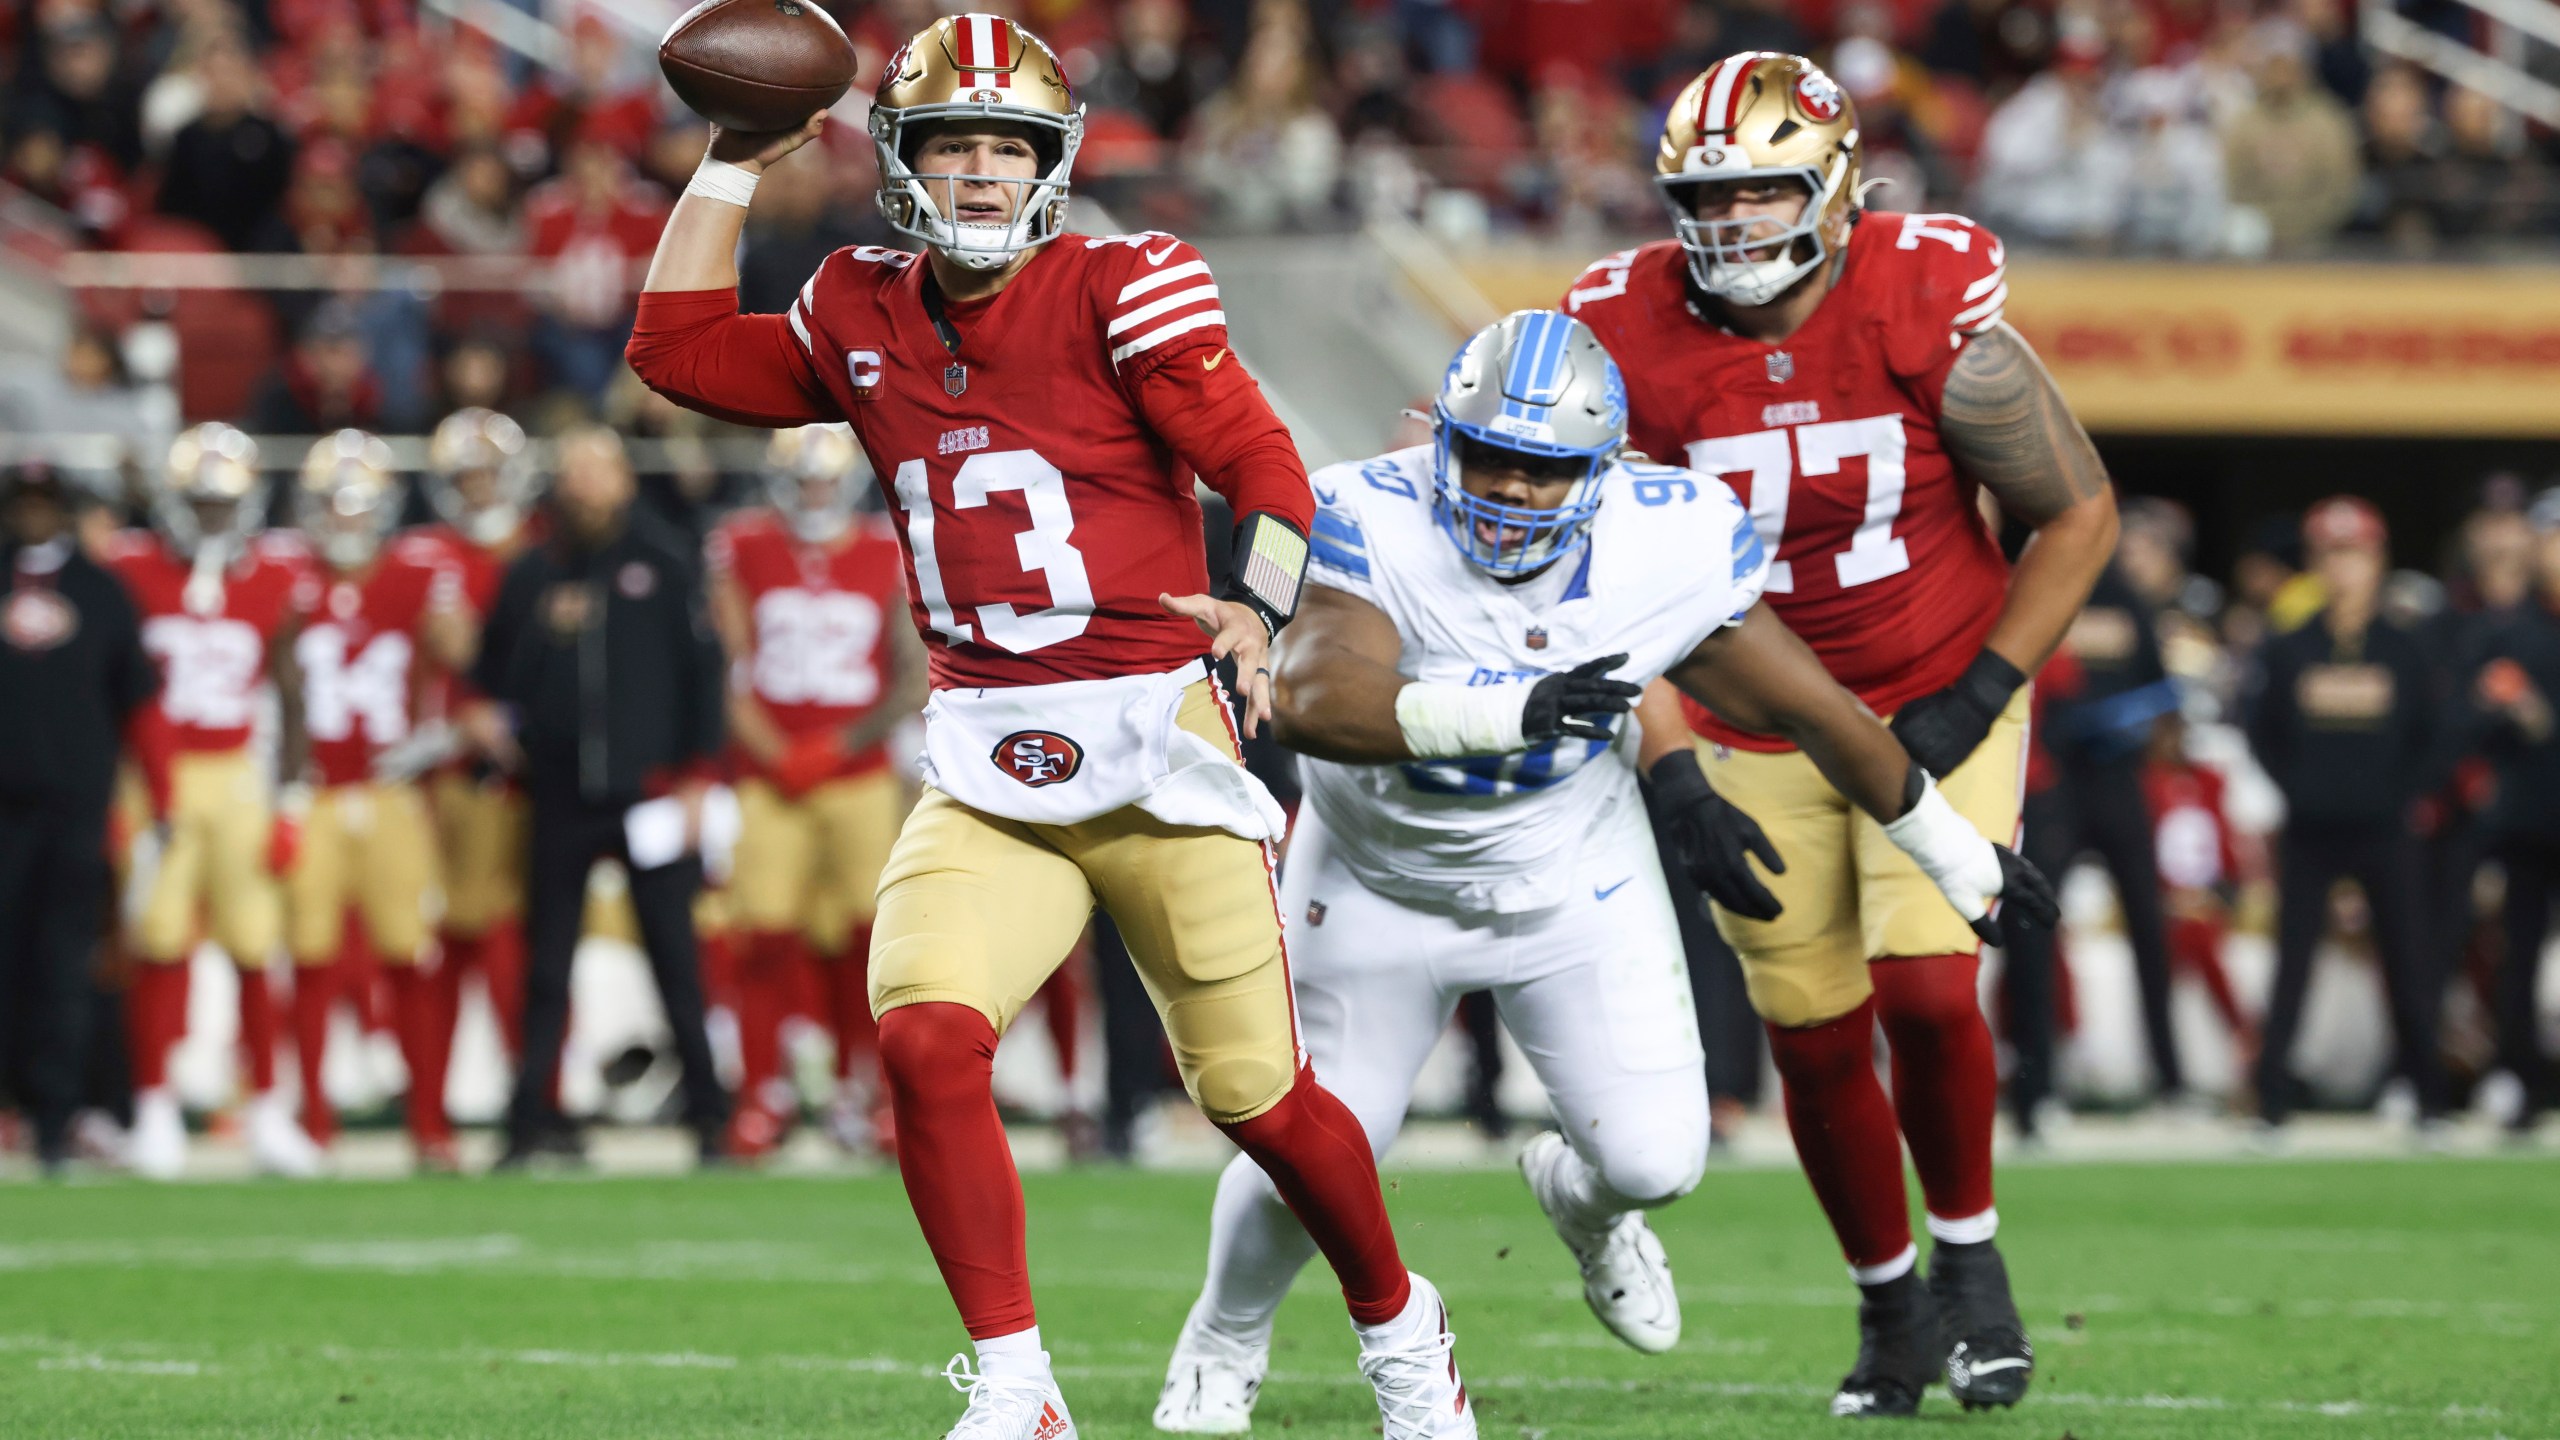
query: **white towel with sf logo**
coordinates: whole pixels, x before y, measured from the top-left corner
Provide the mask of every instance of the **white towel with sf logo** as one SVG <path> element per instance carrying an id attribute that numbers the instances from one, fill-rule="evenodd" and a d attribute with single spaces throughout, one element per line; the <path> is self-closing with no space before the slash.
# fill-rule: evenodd
<path id="1" fill-rule="evenodd" d="M 1238 763 L 1229 749 L 1183 729 L 1178 718 L 1189 686 L 1211 680 L 1202 661 L 1166 673 L 996 689 L 937 690 L 927 703 L 923 780 L 977 810 L 1025 823 L 1075 825 L 1133 804 L 1166 824 L 1221 829 L 1251 840 L 1277 840 L 1285 832 L 1286 815 L 1264 786 Z"/>

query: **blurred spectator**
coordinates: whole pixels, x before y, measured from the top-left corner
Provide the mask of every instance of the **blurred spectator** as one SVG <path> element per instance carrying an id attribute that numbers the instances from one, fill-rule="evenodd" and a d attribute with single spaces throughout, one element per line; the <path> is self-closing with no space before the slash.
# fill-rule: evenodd
<path id="1" fill-rule="evenodd" d="M 2133 72 L 2120 86 L 2118 101 L 2132 137 L 2120 245 L 2128 253 L 2208 257 L 2221 250 L 2225 227 L 2225 181 L 2223 149 L 2213 132 L 2200 121 L 2198 97 L 2184 74 L 2156 67 Z"/>
<path id="2" fill-rule="evenodd" d="M 2381 237 L 2398 253 L 2421 256 L 2433 248 L 2438 228 L 2433 208 L 2442 148 L 2425 79 L 2411 66 L 2391 66 L 2375 76 L 2364 95 L 2362 173 L 2350 228 L 2357 233 Z"/>
<path id="3" fill-rule="evenodd" d="M 315 437 L 345 427 L 374 428 L 382 406 L 381 387 L 368 362 L 362 310 L 357 303 L 342 297 L 323 304 L 306 324 L 297 343 L 260 390 L 244 423 L 256 433 Z"/>
<path id="4" fill-rule="evenodd" d="M 2447 92 L 2443 108 L 2449 149 L 2439 165 L 2441 195 L 2432 215 L 2439 234 L 2454 240 L 2518 237 L 2538 232 L 2546 224 L 2550 198 L 2550 174 L 2531 150 L 2517 143 L 2521 135 L 2512 132 L 2508 115 L 2483 92 L 2456 86 Z"/>
<path id="5" fill-rule="evenodd" d="M 1571 71 L 1560 71 L 1537 89 L 1532 101 L 1533 126 L 1543 167 L 1542 204 L 1550 228 L 1562 236 L 1581 237 L 1593 243 L 1610 230 L 1621 232 L 1656 222 L 1661 206 L 1649 176 L 1636 168 L 1631 157 L 1641 153 L 1632 106 L 1621 91 L 1575 79 Z"/>
<path id="6" fill-rule="evenodd" d="M 158 199 L 159 211 L 203 223 L 234 251 L 288 249 L 292 242 L 280 208 L 294 171 L 295 145 L 265 110 L 263 83 L 250 56 L 236 43 L 209 46 L 198 67 L 203 86 L 203 110 L 173 138 Z"/>
<path id="7" fill-rule="evenodd" d="M 1214 202 L 1223 221 L 1246 230 L 1319 226 L 1329 217 L 1340 165 L 1341 141 L 1332 121 L 1317 102 L 1317 71 L 1303 12 L 1285 5 L 1267 10 L 1252 32 L 1233 84 L 1200 111 L 1186 166 L 1196 187 Z"/>
<path id="8" fill-rule="evenodd" d="M 1092 108 L 1122 110 L 1138 117 L 1160 138 L 1178 137 L 1198 104 L 1203 89 L 1187 50 L 1189 18 L 1180 0 L 1127 0 L 1117 14 L 1116 42 L 1104 53 L 1098 73 L 1079 90 Z"/>
<path id="9" fill-rule="evenodd" d="M 607 146 L 627 161 L 638 161 L 657 126 L 659 85 L 654 76 L 642 85 L 623 72 L 624 50 L 610 23 L 593 9 L 581 9 L 571 27 L 571 50 L 567 72 L 541 71 L 516 98 L 505 118 L 507 140 L 529 159 L 539 154 L 538 170 L 552 155 L 565 155 L 583 140 Z M 574 156 L 562 161 L 564 170 L 574 165 Z"/>
<path id="10" fill-rule="evenodd" d="M 836 159 L 825 142 L 802 147 L 765 172 L 747 222 L 739 264 L 741 310 L 747 313 L 780 313 L 787 309 L 827 255 L 844 246 L 867 244 L 906 247 L 906 242 L 889 229 L 866 193 L 857 200 L 839 185 Z"/>
<path id="11" fill-rule="evenodd" d="M 2380 514 L 2361 498 L 2336 496 L 2312 508 L 2303 521 L 2303 539 L 2321 580 L 2326 603 L 2309 622 L 2263 646 L 2250 692 L 2247 731 L 2254 753 L 2283 794 L 2287 814 L 2278 847 L 2278 957 L 2256 1080 L 2262 1119 L 2283 1125 L 2299 1100 L 2290 1053 L 2300 1025 L 2315 951 L 2329 928 L 2332 888 L 2352 878 L 2363 892 L 2395 1037 L 2394 1072 L 2414 1089 L 2423 1122 L 2439 1123 L 2450 1103 L 2435 1040 L 2440 984 L 2416 913 L 2419 867 L 2411 828 L 2411 806 L 2434 786 L 2441 698 L 2434 693 L 2436 660 L 2416 635 L 2381 614 L 2387 539 Z"/>
<path id="12" fill-rule="evenodd" d="M 98 494 L 116 494 L 122 490 L 122 464 L 144 464 L 158 453 L 166 439 L 166 416 L 156 421 L 143 393 L 131 383 L 112 332 L 92 322 L 74 328 L 57 364 L 18 358 L 0 371 L 0 433 L 96 436 L 121 445 L 120 462 L 64 464 L 60 467 L 71 480 Z"/>
<path id="13" fill-rule="evenodd" d="M 1751 50 L 1771 50 L 1787 53 L 1805 53 L 1814 47 L 1814 38 L 1797 19 L 1795 8 L 1786 0 L 1718 0 L 1717 8 L 1722 49 L 1706 63 L 1727 54 Z M 1683 84 L 1695 74 L 1679 76 L 1678 81 Z"/>
<path id="14" fill-rule="evenodd" d="M 1840 41 L 1828 69 L 1857 106 L 1862 150 L 1862 174 L 1867 180 L 1886 182 L 1881 203 L 1899 211 L 1927 211 L 1937 202 L 1954 203 L 1960 196 L 1963 181 L 1913 108 L 1927 106 L 1931 98 L 1928 75 L 1916 62 L 1907 62 L 1888 44 L 1890 14 L 1877 5 L 1855 6 L 1848 23 L 1873 25 L 1875 33 L 1858 33 Z"/>
<path id="15" fill-rule="evenodd" d="M 551 261 L 549 290 L 538 299 L 542 308 L 531 338 L 548 384 L 575 395 L 593 414 L 622 365 L 622 350 L 629 333 L 640 269 L 653 253 L 668 205 L 633 175 L 623 155 L 603 140 L 588 135 L 570 146 L 562 176 L 535 189 L 526 200 L 526 220 L 532 255 Z"/>
<path id="16" fill-rule="evenodd" d="M 56 17 L 43 22 L 19 58 L 18 74 L 10 82 L 5 126 L 12 137 L 29 130 L 44 130 L 59 136 L 67 149 L 92 146 L 121 169 L 130 170 L 142 160 L 138 97 L 124 85 L 119 74 L 117 34 L 102 15 L 84 7 L 49 7 Z"/>
<path id="17" fill-rule="evenodd" d="M 448 347 L 438 367 L 440 383 L 439 409 L 442 416 L 465 408 L 482 408 L 506 413 L 513 393 L 513 361 L 507 346 L 497 337 L 482 332 L 464 335 Z"/>
<path id="18" fill-rule="evenodd" d="M 524 226 L 516 208 L 513 175 L 496 145 L 476 142 L 456 150 L 445 169 L 422 196 L 415 224 L 408 231 L 403 248 L 411 253 L 469 255 L 512 254 L 524 250 Z"/>
<path id="19" fill-rule="evenodd" d="M 2363 103 L 2374 72 L 2362 45 L 2349 22 L 2349 12 L 2344 0 L 2290 0 L 2287 10 L 2312 41 L 2313 71 L 2320 82 L 2344 105 L 2351 108 Z"/>
<path id="20" fill-rule="evenodd" d="M 2302 28 L 2286 20 L 2263 21 L 2251 37 L 2257 97 L 2226 129 L 2224 144 L 2231 201 L 2251 213 L 2265 237 L 2265 249 L 2279 255 L 2303 254 L 2322 248 L 2346 221 L 2355 203 L 2358 177 L 2354 121 L 2338 99 L 2313 81 L 2310 71 L 2311 44 Z"/>
<path id="21" fill-rule="evenodd" d="M 2497 767 L 2497 798 L 2488 816 L 2491 848 L 2505 866 L 2503 954 L 2496 987 L 2497 1061 L 2518 1084 L 2521 1103 L 2508 1122 L 2519 1133 L 2530 1129 L 2554 1100 L 2549 1064 L 2543 1052 L 2536 1000 L 2542 955 L 2549 938 L 2553 890 L 2560 885 L 2560 720 L 2555 720 L 2554 697 L 2560 697 L 2560 491 L 2551 491 L 2536 506 L 2534 601 L 2517 609 L 2492 631 L 2466 686 L 2474 736 Z"/>
<path id="22" fill-rule="evenodd" d="M 1475 7 L 1480 39 L 1480 62 L 1484 69 L 1523 88 L 1539 88 L 1561 79 L 1595 83 L 1615 83 L 1645 56 L 1659 51 L 1671 34 L 1674 5 L 1667 0 L 1614 0 L 1600 5 L 1584 0 L 1479 0 Z"/>
<path id="23" fill-rule="evenodd" d="M 2103 105 L 2103 52 L 2094 35 L 2066 35 L 2052 68 L 2029 81 L 1993 113 L 1984 132 L 1975 204 L 1977 216 L 2013 241 L 2088 249 L 2107 247 L 2121 224 L 2132 157 L 2130 144 L 2107 122 Z"/>

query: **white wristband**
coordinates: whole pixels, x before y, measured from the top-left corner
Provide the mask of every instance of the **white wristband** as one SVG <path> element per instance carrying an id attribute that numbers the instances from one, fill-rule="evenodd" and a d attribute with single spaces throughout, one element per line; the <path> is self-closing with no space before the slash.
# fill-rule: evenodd
<path id="1" fill-rule="evenodd" d="M 1402 687 L 1396 698 L 1396 718 L 1408 749 L 1416 759 L 1441 759 L 1508 754 L 1525 748 L 1521 719 L 1529 689 L 1526 685 L 1466 686 L 1415 682 Z"/>
<path id="2" fill-rule="evenodd" d="M 1992 844 L 1954 810 L 1933 781 L 1925 779 L 1922 795 L 1905 815 L 1883 826 L 1884 833 L 1927 874 L 1963 918 L 1970 921 L 1985 915 L 2003 890 L 2004 877 Z"/>
<path id="3" fill-rule="evenodd" d="M 749 207 L 760 176 L 740 166 L 705 156 L 684 192 L 744 208 Z"/>

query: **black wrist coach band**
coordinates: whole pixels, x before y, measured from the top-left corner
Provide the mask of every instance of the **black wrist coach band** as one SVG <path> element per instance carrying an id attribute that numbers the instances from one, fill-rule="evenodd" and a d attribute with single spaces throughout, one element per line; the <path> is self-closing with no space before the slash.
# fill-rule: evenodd
<path id="1" fill-rule="evenodd" d="M 1244 603 L 1261 615 L 1273 636 L 1290 621 L 1298 605 L 1310 548 L 1305 534 L 1280 516 L 1259 511 L 1248 514 L 1236 527 L 1232 557 L 1232 577 L 1221 598 Z"/>

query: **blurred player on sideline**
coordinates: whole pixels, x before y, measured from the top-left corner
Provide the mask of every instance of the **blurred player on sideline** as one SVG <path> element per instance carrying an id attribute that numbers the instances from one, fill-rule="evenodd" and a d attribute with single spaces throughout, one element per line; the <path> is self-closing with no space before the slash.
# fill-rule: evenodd
<path id="1" fill-rule="evenodd" d="M 129 1157 L 137 1173 L 171 1179 L 184 1168 L 187 1144 L 180 1104 L 167 1079 L 167 1058 L 187 1027 L 188 961 L 200 938 L 210 937 L 233 961 L 240 983 L 240 1040 L 250 1091 L 244 1132 L 258 1168 L 290 1177 L 316 1174 L 322 1158 L 274 1087 L 274 1013 L 266 966 L 282 938 L 279 880 L 295 859 L 300 816 L 275 804 L 252 738 L 263 694 L 272 683 L 282 703 L 276 774 L 300 774 L 306 749 L 293 653 L 295 618 L 317 586 L 305 552 L 291 536 L 263 534 L 265 487 L 253 441 L 231 426 L 212 422 L 178 436 L 151 487 L 151 528 L 118 534 L 109 558 L 143 614 L 142 641 L 161 669 L 161 696 L 137 715 L 130 746 L 149 798 L 149 859 L 129 863 L 128 883 L 142 888 L 130 943 L 134 961 L 129 1004 L 136 1105 Z"/>
<path id="2" fill-rule="evenodd" d="M 883 747 L 893 729 L 922 707 L 928 689 L 924 644 L 899 617 L 906 604 L 896 532 L 884 521 L 856 515 L 856 500 L 872 476 L 847 426 L 812 425 L 775 433 L 765 466 L 770 508 L 740 512 L 714 531 L 707 548 L 709 610 L 732 660 L 729 715 L 742 821 L 728 904 L 738 952 L 736 986 L 743 1078 L 730 1132 L 731 1153 L 749 1160 L 770 1151 L 798 1106 L 782 1074 L 781 1033 L 798 973 L 815 961 L 840 1055 L 877 1052 L 865 975 L 879 878 L 906 808 L 904 788 Z M 849 1093 L 835 1103 L 862 1113 Z"/>
<path id="3" fill-rule="evenodd" d="M 523 993 L 523 890 L 529 817 L 525 797 L 507 772 L 513 759 L 511 739 L 493 719 L 467 678 L 467 667 L 449 667 L 437 676 L 436 710 L 461 732 L 461 752 L 437 768 L 429 785 L 445 908 L 437 933 L 442 960 L 431 976 L 433 1012 L 428 1063 L 441 1074 L 448 1066 L 463 977 L 478 973 L 508 1051 L 520 1052 Z M 526 437 L 514 419 L 487 409 L 467 408 L 448 416 L 431 436 L 424 488 L 440 519 L 417 534 L 444 547 L 460 567 L 463 600 L 476 624 L 485 620 L 510 562 L 542 537 L 545 522 L 536 505 L 541 485 Z"/>
<path id="4" fill-rule="evenodd" d="M 2053 897 L 2043 878 L 1958 817 L 1903 748 L 1759 601 L 1771 568 L 1766 548 L 1733 492 L 1712 478 L 1627 455 L 1625 381 L 1589 329 L 1554 311 L 1519 311 L 1477 334 L 1454 360 L 1432 411 L 1434 443 L 1319 472 L 1306 613 L 1278 651 L 1278 736 L 1306 756 L 1306 795 L 1283 884 L 1302 1024 L 1310 1050 L 1382 1154 L 1400 1130 L 1414 1083 L 1464 993 L 1487 988 L 1543 1083 L 1561 1129 L 1533 1138 L 1519 1160 L 1531 1193 L 1579 1265 L 1586 1302 L 1608 1330 L 1639 1352 L 1664 1353 L 1681 1337 L 1681 1307 L 1664 1250 L 1642 1214 L 1689 1193 L 1705 1168 L 1710 1112 L 1686 961 L 1621 716 L 1658 676 L 1725 714 L 1791 737 L 1934 882 L 1951 914 L 1996 938 L 1991 906 L 2013 901 L 2010 923 L 2052 923 Z M 1312 1246 L 1259 1169 L 1239 1156 L 1221 1178 L 1206 1287 L 1185 1324 L 1154 1419 L 1160 1431 L 1219 1434 L 1244 1432 L 1268 1365 L 1273 1319 Z M 1745 856 L 1780 861 L 1750 818 L 1722 802 L 1692 769 L 1662 786 L 1703 888 L 1739 909 L 1775 913 Z M 1646 722 L 1686 732 L 1667 692 Z"/>
<path id="5" fill-rule="evenodd" d="M 889 483 L 935 689 L 926 713 L 929 789 L 903 828 L 883 878 L 869 976 L 905 1185 L 978 1354 L 949 1368 L 970 1404 L 951 1434 L 964 1440 L 1072 1440 L 1076 1430 L 1042 1345 L 1029 1282 L 1022 1197 L 990 1086 L 996 1039 L 1073 945 L 1098 901 L 1118 923 L 1158 1005 L 1190 1094 L 1289 1197 L 1341 1278 L 1388 1440 L 1475 1435 L 1443 1304 L 1400 1260 L 1369 1149 L 1349 1111 L 1318 1084 L 1298 1046 L 1269 865 L 1285 817 L 1239 762 L 1231 713 L 1205 657 L 1235 659 L 1253 726 L 1269 715 L 1268 642 L 1296 608 L 1313 505 L 1295 445 L 1228 344 L 1216 283 L 1194 248 L 1166 234 L 1084 238 L 1062 229 L 1084 114 L 1051 50 L 1004 17 L 971 13 L 935 21 L 888 62 L 870 112 L 886 218 L 926 253 L 847 248 L 826 259 L 786 316 L 738 314 L 734 257 L 758 173 L 822 131 L 823 113 L 792 133 L 720 136 L 668 222 L 644 289 L 629 358 L 643 381 L 691 408 L 765 427 L 846 420 Z M 1227 594 L 1209 596 L 1193 474 L 1233 503 L 1241 562 Z"/>
<path id="6" fill-rule="evenodd" d="M 1733 484 L 1774 556 L 1767 603 L 1943 784 L 1948 801 L 1987 838 L 2016 839 L 2027 704 L 2023 681 L 2052 653 L 2113 551 L 2117 516 L 2104 467 L 2031 350 L 2003 321 L 2003 246 L 1963 216 L 1864 211 L 1857 114 L 1838 84 L 1802 57 L 1749 51 L 1711 65 L 1671 105 L 1655 176 L 1679 236 L 1600 260 L 1564 296 L 1564 309 L 1591 324 L 1627 372 L 1635 446 Z M 2014 1404 L 2026 1392 L 2033 1358 L 1994 1238 L 1991 1138 L 1998 1088 L 1993 1041 L 1976 997 L 1979 944 L 1920 874 L 1788 740 L 1692 707 L 1697 747 L 1647 731 L 1648 762 L 1703 768 L 1718 792 L 1765 824 L 1789 868 L 1768 883 L 1784 912 L 1762 919 L 1718 911 L 1771 1041 L 1799 1156 L 1861 1288 L 1861 1353 L 1831 1404 L 1836 1415 L 1910 1415 L 1939 1378 L 1966 1407 Z M 1900 1156 L 1908 1140 L 1935 1242 L 1926 1284 L 1918 1278 Z M 1983 490 L 2031 532 L 2013 575 L 1976 505 Z M 1870 1060 L 1879 1019 L 1893 1049 L 1894 1098 L 1889 1101 Z"/>
<path id="7" fill-rule="evenodd" d="M 354 977 L 345 959 L 360 941 L 382 965 L 394 996 L 392 1021 L 410 1076 L 406 1119 L 420 1168 L 448 1173 L 458 1168 L 453 1133 L 444 1109 L 443 1019 L 426 966 L 428 899 L 436 885 L 434 833 L 418 777 L 447 751 L 437 730 L 420 726 L 420 694 L 434 672 L 467 668 L 476 640 L 457 559 L 448 547 L 422 534 L 390 538 L 403 498 L 388 445 L 361 430 L 340 430 L 311 447 L 294 490 L 295 521 L 316 562 L 319 584 L 309 595 L 293 645 L 311 764 L 301 851 L 285 879 L 288 945 L 296 965 L 292 1024 L 303 1083 L 303 1129 L 326 1148 L 337 1128 L 322 1082 L 331 1007 Z"/>

